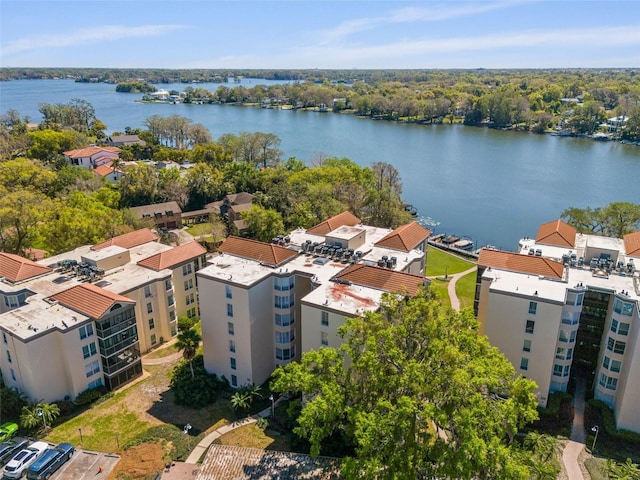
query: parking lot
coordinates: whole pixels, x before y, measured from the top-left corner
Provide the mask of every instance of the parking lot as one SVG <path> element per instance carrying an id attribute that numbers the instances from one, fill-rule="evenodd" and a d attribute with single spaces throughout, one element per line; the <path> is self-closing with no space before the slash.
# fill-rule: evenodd
<path id="1" fill-rule="evenodd" d="M 71 459 L 60 468 L 49 480 L 72 480 L 88 479 L 99 480 L 107 478 L 111 471 L 120 459 L 119 455 L 108 454 L 77 449 Z"/>

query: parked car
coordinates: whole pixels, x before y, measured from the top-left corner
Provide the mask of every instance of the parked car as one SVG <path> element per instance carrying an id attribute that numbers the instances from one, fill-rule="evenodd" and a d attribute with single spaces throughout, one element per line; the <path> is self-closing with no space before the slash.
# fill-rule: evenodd
<path id="1" fill-rule="evenodd" d="M 19 451 L 27 447 L 29 441 L 25 440 L 19 441 L 11 441 L 0 444 L 0 466 L 3 465 L 10 459 Z"/>
<path id="2" fill-rule="evenodd" d="M 4 477 L 17 479 L 21 478 L 25 470 L 33 463 L 48 449 L 48 442 L 38 441 L 18 452 L 5 466 L 3 470 Z"/>
<path id="3" fill-rule="evenodd" d="M 9 422 L 0 425 L 0 442 L 6 441 L 13 437 L 16 433 L 18 429 L 18 424 Z"/>
<path id="4" fill-rule="evenodd" d="M 61 467 L 66 462 L 70 459 L 74 452 L 74 446 L 68 443 L 62 443 L 53 448 L 46 450 L 26 471 L 26 478 L 29 480 L 45 480 Z"/>

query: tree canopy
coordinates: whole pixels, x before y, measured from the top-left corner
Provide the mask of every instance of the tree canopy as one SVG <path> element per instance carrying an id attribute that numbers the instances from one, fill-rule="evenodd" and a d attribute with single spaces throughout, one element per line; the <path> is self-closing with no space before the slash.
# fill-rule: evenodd
<path id="1" fill-rule="evenodd" d="M 478 324 L 470 311 L 443 310 L 439 302 L 427 288 L 412 298 L 385 293 L 380 310 L 349 319 L 338 331 L 345 341 L 339 349 L 325 348 L 303 354 L 300 363 L 294 362 L 276 370 L 271 387 L 275 391 L 301 393 L 306 401 L 294 432 L 310 441 L 312 454 L 317 455 L 325 451 L 328 444 L 342 438 L 354 453 L 345 459 L 343 472 L 347 478 L 393 479 L 460 478 L 531 478 L 525 455 L 513 440 L 518 430 L 537 417 L 534 382 L 517 376 L 511 363 L 483 337 L 478 335 Z"/>
<path id="2" fill-rule="evenodd" d="M 621 238 L 626 234 L 640 230 L 640 204 L 636 204 L 628 202 L 615 202 L 603 207 L 593 208 L 587 207 L 583 209 L 571 207 L 565 210 L 561 213 L 561 218 L 571 225 L 575 227 L 579 232 Z"/>

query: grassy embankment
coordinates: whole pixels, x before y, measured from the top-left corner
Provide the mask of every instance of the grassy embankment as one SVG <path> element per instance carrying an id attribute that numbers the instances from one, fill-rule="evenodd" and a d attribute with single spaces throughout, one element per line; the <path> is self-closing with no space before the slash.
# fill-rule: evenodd
<path id="1" fill-rule="evenodd" d="M 432 279 L 431 286 L 439 295 L 445 308 L 451 306 L 451 302 L 447 290 L 448 280 L 441 280 L 437 278 L 451 275 L 465 271 L 473 267 L 474 263 L 434 247 L 428 247 L 427 260 L 426 276 Z M 456 285 L 456 293 L 461 303 L 461 308 L 472 307 L 474 298 L 475 290 L 476 272 L 474 271 L 459 279 Z"/>

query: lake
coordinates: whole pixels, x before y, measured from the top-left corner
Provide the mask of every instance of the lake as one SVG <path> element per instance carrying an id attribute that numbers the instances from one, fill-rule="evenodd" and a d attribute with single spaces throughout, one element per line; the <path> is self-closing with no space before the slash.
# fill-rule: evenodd
<path id="1" fill-rule="evenodd" d="M 568 207 L 600 207 L 616 201 L 640 202 L 640 147 L 612 142 L 597 142 L 592 140 L 500 131 L 483 128 L 442 125 L 414 125 L 364 119 L 349 115 L 222 105 L 151 104 L 137 102 L 142 94 L 115 93 L 115 85 L 75 83 L 71 80 L 20 80 L 0 83 L 0 112 L 15 109 L 35 122 L 42 120 L 37 108 L 40 103 L 66 103 L 74 98 L 85 99 L 95 107 L 97 117 L 108 126 L 108 131 L 123 131 L 125 127 L 143 127 L 144 120 L 152 115 L 181 115 L 207 127 L 215 139 L 225 133 L 256 132 L 273 133 L 280 138 L 284 159 L 293 156 L 308 162 L 320 153 L 331 156 L 346 157 L 363 166 L 380 161 L 394 165 L 400 173 L 403 183 L 403 199 L 417 207 L 419 214 L 435 221 L 433 231 L 472 237 L 478 247 L 489 243 L 508 250 L 516 250 L 519 238 L 535 235 L 540 224 L 557 218 Z M 279 83 L 264 80 L 244 79 L 242 85 Z M 183 91 L 187 84 L 169 84 L 158 87 Z M 214 91 L 221 84 L 193 84 Z"/>

